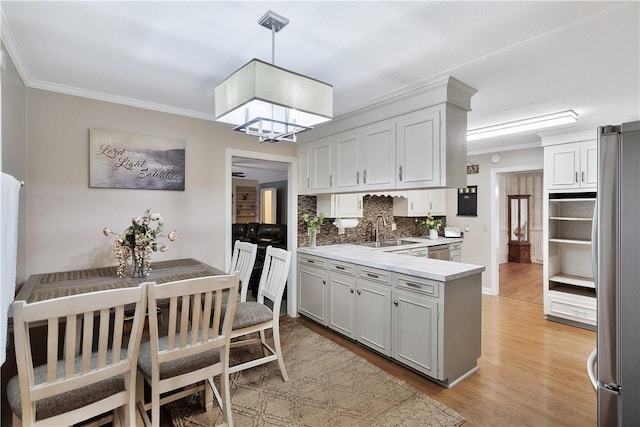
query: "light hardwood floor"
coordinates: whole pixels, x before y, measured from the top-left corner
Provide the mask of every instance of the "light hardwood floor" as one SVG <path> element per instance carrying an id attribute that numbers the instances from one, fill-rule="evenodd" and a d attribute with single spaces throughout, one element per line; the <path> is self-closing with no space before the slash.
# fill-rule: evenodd
<path id="1" fill-rule="evenodd" d="M 521 263 L 507 262 L 499 265 L 499 293 L 501 297 L 513 298 L 543 305 L 543 265 L 534 263 Z"/>

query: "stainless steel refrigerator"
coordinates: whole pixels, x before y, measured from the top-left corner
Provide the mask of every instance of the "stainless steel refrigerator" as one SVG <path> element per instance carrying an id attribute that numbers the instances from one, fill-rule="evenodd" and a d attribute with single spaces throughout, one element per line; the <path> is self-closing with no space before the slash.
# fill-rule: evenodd
<path id="1" fill-rule="evenodd" d="M 640 426 L 640 197 L 640 120 L 616 126 L 598 127 L 598 189 L 593 231 L 594 276 L 596 283 L 597 309 L 597 346 L 588 363 L 589 373 L 597 393 L 598 426 Z"/>

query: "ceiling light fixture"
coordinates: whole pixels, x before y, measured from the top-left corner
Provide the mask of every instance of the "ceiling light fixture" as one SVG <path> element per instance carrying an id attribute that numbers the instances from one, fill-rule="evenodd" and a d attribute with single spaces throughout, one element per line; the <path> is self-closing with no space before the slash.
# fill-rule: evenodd
<path id="1" fill-rule="evenodd" d="M 289 20 L 269 10 L 258 22 L 262 26 L 272 31 L 272 65 L 255 58 L 227 78 L 215 88 L 215 116 L 216 120 L 237 125 L 234 129 L 259 138 L 260 142 L 271 142 L 282 141 L 295 142 L 297 133 L 310 129 L 316 125 L 330 120 L 333 116 L 333 89 L 331 85 L 273 65 L 275 61 L 275 34 L 288 24 Z"/>
<path id="2" fill-rule="evenodd" d="M 550 114 L 534 117 L 519 120 L 486 127 L 469 130 L 467 133 L 467 141 L 477 140 L 487 138 L 527 131 L 545 128 L 558 125 L 572 123 L 576 122 L 578 115 L 572 110 L 568 110 Z"/>

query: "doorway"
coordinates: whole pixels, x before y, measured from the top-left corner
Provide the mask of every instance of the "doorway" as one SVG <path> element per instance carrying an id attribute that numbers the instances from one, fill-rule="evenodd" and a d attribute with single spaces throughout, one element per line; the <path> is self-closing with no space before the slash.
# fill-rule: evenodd
<path id="1" fill-rule="evenodd" d="M 249 187 L 253 186 L 256 190 L 256 195 L 260 194 L 260 185 L 272 188 L 280 187 L 283 191 L 279 192 L 282 196 L 281 210 L 276 214 L 278 221 L 286 225 L 286 249 L 292 252 L 291 265 L 296 266 L 297 218 L 297 186 L 291 184 L 297 181 L 297 157 L 258 152 L 253 152 L 228 148 L 226 151 L 225 206 L 227 206 L 225 218 L 225 248 L 232 248 L 232 226 L 235 217 L 234 180 L 238 180 Z M 297 310 L 296 275 L 291 272 L 296 270 L 292 267 L 289 274 L 286 298 L 287 302 L 286 306 L 287 314 L 294 317 Z M 255 206 L 255 221 L 249 222 L 259 222 L 260 203 L 257 196 Z M 229 266 L 232 250 L 225 250 L 225 265 Z"/>
<path id="2" fill-rule="evenodd" d="M 492 225 L 491 242 L 492 251 L 490 268 L 491 272 L 491 294 L 502 296 L 501 287 L 501 276 L 515 286 L 537 286 L 532 292 L 542 295 L 542 250 L 543 246 L 542 229 L 543 196 L 544 192 L 542 163 L 504 168 L 491 169 L 491 186 L 494 195 L 491 205 L 491 221 Z M 521 282 L 512 278 L 521 276 L 514 272 L 517 268 L 507 264 L 509 235 L 507 198 L 508 194 L 531 194 L 532 201 L 531 208 L 530 238 L 532 247 L 532 263 L 520 265 L 519 270 L 526 270 L 528 279 Z M 517 292 L 519 289 L 510 289 L 507 284 L 505 295 L 527 295 L 527 292 Z M 538 289 L 536 282 L 540 284 Z"/>

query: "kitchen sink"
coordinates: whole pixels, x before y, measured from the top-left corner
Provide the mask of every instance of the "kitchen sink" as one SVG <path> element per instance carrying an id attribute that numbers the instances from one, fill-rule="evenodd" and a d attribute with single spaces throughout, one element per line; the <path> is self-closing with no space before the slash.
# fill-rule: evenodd
<path id="1" fill-rule="evenodd" d="M 358 243 L 358 245 L 375 248 L 391 247 L 411 244 L 415 244 L 416 242 L 400 239 L 395 239 L 391 240 L 387 240 L 379 242 L 364 242 Z"/>

